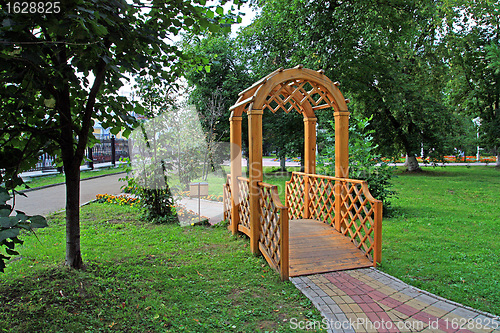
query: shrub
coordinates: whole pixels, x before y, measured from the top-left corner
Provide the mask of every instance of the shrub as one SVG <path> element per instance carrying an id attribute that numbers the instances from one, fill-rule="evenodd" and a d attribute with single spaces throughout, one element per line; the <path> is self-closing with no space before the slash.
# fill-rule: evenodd
<path id="1" fill-rule="evenodd" d="M 173 210 L 174 202 L 173 196 L 168 185 L 167 178 L 163 161 L 161 170 L 156 169 L 147 173 L 141 183 L 135 178 L 130 175 L 132 169 L 129 161 L 126 167 L 127 175 L 123 180 L 127 181 L 127 185 L 121 188 L 130 193 L 135 195 L 140 199 L 137 203 L 142 209 L 144 218 L 154 223 L 178 223 L 178 219 L 174 208 Z"/>
<path id="2" fill-rule="evenodd" d="M 375 131 L 367 129 L 373 116 L 369 118 L 358 119 L 354 117 L 350 117 L 349 140 L 349 178 L 365 180 L 368 184 L 372 196 L 379 200 L 383 201 L 384 207 L 384 216 L 390 214 L 390 198 L 395 195 L 395 191 L 391 190 L 392 185 L 391 180 L 394 168 L 390 166 L 382 159 L 381 155 L 374 153 L 378 145 L 374 144 L 372 135 Z M 318 160 L 318 172 L 331 176 L 335 176 L 335 147 L 334 122 L 330 120 L 325 136 L 326 145 L 320 153 Z"/>
<path id="3" fill-rule="evenodd" d="M 15 249 L 16 244 L 20 244 L 24 243 L 18 237 L 22 229 L 32 231 L 36 228 L 43 228 L 48 226 L 45 218 L 41 215 L 29 216 L 22 212 L 16 210 L 16 215 L 11 215 L 14 209 L 11 205 L 6 203 L 12 198 L 7 189 L 3 187 L 0 187 L 0 249 L 5 248 L 5 254 L 0 252 L 0 272 L 4 272 L 5 267 L 5 262 L 9 260 L 14 255 L 20 255 Z"/>

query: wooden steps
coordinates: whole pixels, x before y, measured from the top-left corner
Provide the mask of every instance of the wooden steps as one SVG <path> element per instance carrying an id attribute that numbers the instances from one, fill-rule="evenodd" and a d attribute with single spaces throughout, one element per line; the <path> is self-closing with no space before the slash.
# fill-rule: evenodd
<path id="1" fill-rule="evenodd" d="M 373 264 L 349 239 L 338 232 L 332 227 L 320 221 L 308 219 L 289 220 L 289 277 L 306 275 L 374 266 Z"/>

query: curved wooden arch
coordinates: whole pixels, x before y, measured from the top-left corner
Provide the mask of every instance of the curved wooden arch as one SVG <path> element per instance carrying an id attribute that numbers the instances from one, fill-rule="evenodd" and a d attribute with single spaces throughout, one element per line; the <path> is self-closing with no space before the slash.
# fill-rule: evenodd
<path id="1" fill-rule="evenodd" d="M 232 112 L 231 116 L 241 116 L 243 112 L 247 112 L 253 109 L 257 109 L 261 110 L 268 108 L 275 113 L 277 110 L 269 105 L 274 101 L 278 104 L 282 104 L 281 107 L 285 112 L 289 112 L 292 108 L 303 114 L 305 118 L 315 118 L 314 110 L 332 107 L 337 112 L 348 112 L 346 101 L 337 86 L 339 83 L 333 83 L 328 77 L 324 75 L 322 70 L 316 71 L 299 66 L 294 68 L 284 70 L 281 68 L 272 73 L 255 83 L 250 87 L 241 92 L 237 101 L 230 109 Z M 313 89 L 305 89 L 307 84 L 311 85 Z M 277 99 L 281 94 L 283 98 Z"/>
<path id="2" fill-rule="evenodd" d="M 304 172 L 310 174 L 314 174 L 316 167 L 316 120 L 315 111 L 333 107 L 335 122 L 335 163 L 336 177 L 343 178 L 348 178 L 348 143 L 349 113 L 347 107 L 347 102 L 338 88 L 338 83 L 334 83 L 326 76 L 322 70 L 316 71 L 304 68 L 300 65 L 290 69 L 279 69 L 271 73 L 240 93 L 237 101 L 230 109 L 231 164 L 232 220 L 231 227 L 233 234 L 237 233 L 237 228 L 239 220 L 239 192 L 237 179 L 241 176 L 241 123 L 243 111 L 248 113 L 249 148 L 249 183 L 251 239 L 251 249 L 253 253 L 258 253 L 259 223 L 259 188 L 258 183 L 262 181 L 262 116 L 265 109 L 275 112 L 281 110 L 288 113 L 294 110 L 304 115 L 305 142 L 304 147 Z"/>

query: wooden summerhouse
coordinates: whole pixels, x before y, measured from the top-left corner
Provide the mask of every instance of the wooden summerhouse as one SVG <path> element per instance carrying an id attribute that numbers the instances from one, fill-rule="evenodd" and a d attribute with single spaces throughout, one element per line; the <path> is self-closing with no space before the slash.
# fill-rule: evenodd
<path id="1" fill-rule="evenodd" d="M 251 251 L 255 254 L 262 253 L 271 267 L 277 270 L 283 280 L 296 276 L 362 267 L 375 266 L 381 259 L 382 202 L 372 197 L 365 181 L 348 179 L 348 142 L 349 112 L 344 98 L 338 87 L 338 83 L 334 83 L 321 71 L 315 71 L 298 66 L 290 69 L 278 69 L 240 93 L 238 101 L 230 108 L 231 172 L 224 187 L 224 217 L 229 220 L 232 233 L 242 232 L 250 237 Z M 272 111 L 298 112 L 304 116 L 305 139 L 304 172 L 293 172 L 291 180 L 286 183 L 286 200 L 284 205 L 280 202 L 277 187 L 263 182 L 262 153 L 262 116 L 265 109 Z M 334 109 L 335 131 L 335 177 L 316 175 L 316 112 L 323 109 Z M 243 112 L 248 113 L 249 149 L 249 179 L 241 176 L 241 125 Z"/>

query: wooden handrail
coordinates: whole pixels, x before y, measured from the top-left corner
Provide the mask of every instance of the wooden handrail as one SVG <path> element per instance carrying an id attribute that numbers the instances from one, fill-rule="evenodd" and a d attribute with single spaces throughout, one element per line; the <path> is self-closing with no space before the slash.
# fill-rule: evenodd
<path id="1" fill-rule="evenodd" d="M 373 261 L 374 266 L 381 261 L 382 234 L 382 201 L 374 198 L 370 193 L 367 182 L 363 180 L 336 177 L 298 172 L 293 172 L 290 181 L 286 181 L 286 203 L 289 208 L 289 217 L 296 219 L 304 218 L 304 212 L 311 213 L 310 218 L 318 219 L 331 225 L 338 231 L 349 238 L 367 257 Z M 305 199 L 306 195 L 311 195 L 311 201 Z M 333 203 L 332 189 L 335 195 Z M 321 201 L 317 196 L 322 196 Z"/>
<path id="2" fill-rule="evenodd" d="M 261 214 L 260 219 L 261 223 L 260 227 L 259 246 L 261 252 L 270 266 L 274 268 L 279 273 L 282 280 L 288 280 L 289 276 L 289 227 L 288 208 L 282 204 L 280 200 L 277 186 L 261 182 L 256 183 L 260 189 L 260 204 Z"/>

